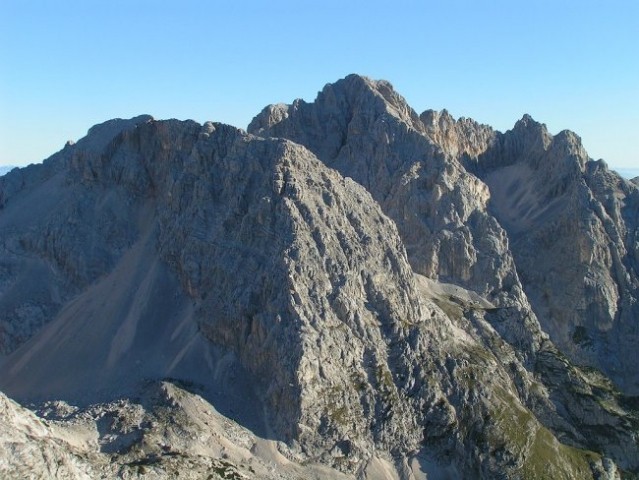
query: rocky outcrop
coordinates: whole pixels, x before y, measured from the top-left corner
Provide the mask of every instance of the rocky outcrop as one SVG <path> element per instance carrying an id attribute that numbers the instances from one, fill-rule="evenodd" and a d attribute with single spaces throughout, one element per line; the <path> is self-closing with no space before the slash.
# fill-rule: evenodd
<path id="1" fill-rule="evenodd" d="M 506 231 L 517 270 L 526 294 L 543 328 L 554 342 L 575 362 L 596 367 L 611 376 L 620 388 L 631 394 L 637 392 L 636 356 L 633 352 L 637 334 L 637 277 L 635 244 L 637 211 L 634 188 L 605 166 L 604 162 L 590 160 L 578 137 L 567 130 L 553 137 L 542 124 L 526 115 L 509 131 L 504 134 L 490 130 L 465 119 L 454 121 L 442 113 L 441 118 L 428 113 L 429 137 L 449 155 L 458 159 L 489 187 L 490 199 L 487 210 Z"/>
<path id="2" fill-rule="evenodd" d="M 85 457 L 67 441 L 54 433 L 43 420 L 39 418 L 33 413 L 0 394 L 0 424 L 1 428 L 0 441 L 0 474 L 5 478 L 30 478 L 90 479 L 95 473 L 91 460 Z"/>
<path id="3" fill-rule="evenodd" d="M 460 339 L 457 328 L 427 294 L 420 293 L 395 226 L 361 186 L 325 166 L 306 149 L 287 140 L 264 140 L 223 125 L 171 121 L 158 123 L 146 119 L 106 142 L 86 141 L 92 148 L 68 147 L 58 183 L 71 193 L 59 207 L 31 217 L 29 228 L 14 230 L 9 239 L 22 250 L 12 255 L 46 263 L 63 285 L 72 285 L 77 293 L 72 302 L 66 301 L 44 330 L 5 360 L 2 388 L 20 400 L 59 398 L 84 404 L 110 399 L 114 390 L 130 394 L 144 378 L 172 376 L 203 386 L 210 400 L 258 431 L 269 432 L 296 448 L 297 454 L 352 472 L 383 462 L 400 471 L 410 452 L 420 451 L 426 429 L 430 456 L 455 455 L 455 468 L 462 472 L 478 470 L 487 475 L 505 468 L 502 461 L 479 463 L 471 448 L 491 449 L 493 444 L 469 439 L 489 434 L 516 448 L 528 449 L 507 436 L 510 423 L 474 422 L 476 404 L 467 399 L 471 385 L 462 380 L 468 375 L 482 377 L 476 393 L 487 401 L 482 413 L 520 408 L 512 382 L 497 360 L 489 355 L 478 364 L 473 353 L 483 348 L 468 334 Z M 10 227 L 25 204 L 19 193 L 5 196 L 4 219 Z M 443 444 L 436 439 L 452 435 L 457 423 L 472 425 L 468 435 L 457 433 Z M 528 433 L 534 437 L 541 427 L 529 413 Z M 242 372 L 243 380 L 218 372 L 223 368 Z M 45 180 L 31 190 L 53 189 Z M 224 395 L 213 394 L 226 382 Z M 266 416 L 249 414 L 266 408 Z M 560 454 L 555 465 L 564 469 Z"/>
<path id="4" fill-rule="evenodd" d="M 259 438 L 243 427 L 220 414 L 198 394 L 190 392 L 174 382 L 153 382 L 136 392 L 136 396 L 80 408 L 61 401 L 52 401 L 39 405 L 35 414 L 0 394 L 0 474 L 5 478 L 52 478 L 70 480 L 101 478 L 175 478 L 187 480 L 213 478 L 289 480 L 302 477 L 317 480 L 325 478 L 345 479 L 352 478 L 322 465 L 300 465 L 284 444 Z"/>
<path id="5" fill-rule="evenodd" d="M 552 137 L 541 124 L 525 118 L 512 130 L 501 136 L 495 149 L 485 153 L 486 163 L 479 157 L 477 170 L 491 190 L 489 209 L 508 233 L 510 244 L 524 288 L 544 329 L 565 354 L 575 362 L 596 367 L 609 375 L 624 391 L 635 394 L 639 386 L 634 345 L 637 339 L 639 285 L 636 245 L 639 191 L 607 168 L 604 162 L 590 160 L 576 135 L 566 131 Z"/>
<path id="6" fill-rule="evenodd" d="M 397 225 L 413 269 L 429 277 L 455 283 L 478 292 L 500 308 L 483 317 L 516 351 L 518 369 L 545 377 L 552 392 L 564 388 L 543 372 L 555 365 L 565 365 L 554 348 L 547 349 L 547 336 L 538 321 L 538 317 L 552 340 L 564 347 L 562 339 L 549 325 L 552 321 L 541 307 L 533 290 L 538 283 L 520 275 L 536 272 L 535 265 L 545 253 L 544 245 L 531 245 L 527 248 L 517 248 L 528 235 L 520 235 L 515 225 L 529 214 L 552 226 L 554 210 L 548 202 L 528 206 L 526 211 L 513 210 L 502 194 L 517 198 L 523 197 L 532 184 L 521 179 L 515 186 L 509 182 L 521 161 L 533 165 L 543 189 L 558 195 L 578 180 L 587 158 L 576 137 L 567 131 L 553 138 L 543 126 L 526 114 L 510 133 L 502 134 L 465 118 L 456 122 L 447 112 L 426 111 L 419 118 L 397 94 L 388 94 L 388 84 L 356 76 L 350 76 L 332 85 L 327 85 L 312 104 L 296 101 L 290 106 L 266 107 L 249 126 L 249 131 L 262 135 L 284 137 L 306 145 L 326 163 L 365 186 Z M 559 426 L 576 420 L 559 412 L 567 412 L 564 403 L 574 401 L 552 393 L 554 404 L 542 415 L 566 435 L 573 429 Z M 629 394 L 634 391 L 617 369 L 604 368 L 605 354 L 585 359 L 566 352 L 575 361 L 596 366 L 610 374 Z M 565 278 L 573 289 L 580 289 L 584 279 Z M 567 300 L 558 294 L 554 299 L 568 310 L 572 304 Z M 571 319 L 557 318 L 558 322 L 575 325 L 577 311 Z M 340 139 L 329 142 L 333 147 L 325 150 L 321 138 Z M 504 175 L 489 176 L 495 169 L 508 167 Z M 610 442 L 604 435 L 595 441 L 602 447 Z M 544 238 L 556 238 L 560 232 L 545 231 Z M 574 206 L 572 211 L 585 211 L 590 207 L 583 204 Z M 630 365 L 637 362 L 631 354 L 623 359 Z M 528 254 L 530 268 L 520 266 Z M 628 336 L 626 344 L 631 349 L 634 337 Z M 569 244 L 572 238 L 564 234 L 560 237 Z M 554 265 L 561 265 L 561 258 L 554 257 Z M 631 377 L 637 370 L 625 368 Z M 554 290 L 544 287 L 551 297 Z M 601 410 L 593 399 L 593 408 Z M 312 132 L 322 132 L 318 139 Z M 591 303 L 600 305 L 601 298 Z M 582 159 L 575 164 L 575 155 Z"/>
<path id="7" fill-rule="evenodd" d="M 458 284 L 476 291 L 502 306 L 507 305 L 523 312 L 515 322 L 505 321 L 500 324 L 501 333 L 520 346 L 517 351 L 526 356 L 534 353 L 543 338 L 524 296 L 507 242 L 506 234 L 498 223 L 486 210 L 490 194 L 485 184 L 467 171 L 455 156 L 446 153 L 429 139 L 437 126 L 451 123 L 446 114 L 424 113 L 426 124 L 387 83 L 352 75 L 334 84 L 327 85 L 312 105 L 298 100 L 289 107 L 279 105 L 265 108 L 249 126 L 249 131 L 261 135 L 289 138 L 308 147 L 325 163 L 366 187 L 396 224 L 406 248 L 410 262 L 415 271 L 428 277 Z M 449 145 L 464 128 L 447 130 L 437 138 L 446 138 Z M 493 134 L 487 129 L 477 126 L 477 137 L 488 143 Z M 521 323 L 530 323 L 529 328 L 522 329 Z M 467 131 L 473 128 L 472 122 L 467 122 Z"/>
<path id="8" fill-rule="evenodd" d="M 87 136 L 74 145 L 67 144 L 65 148 L 40 164 L 13 170 L 0 179 L 0 228 L 4 233 L 1 240 L 0 281 L 0 352 L 6 354 L 14 350 L 57 314 L 63 304 L 82 289 L 112 268 L 116 260 L 132 242 L 135 230 L 128 206 L 129 194 L 122 188 L 107 195 L 97 190 L 91 191 L 71 181 L 68 171 L 71 165 L 91 156 L 98 157 L 113 138 L 124 130 L 149 120 L 150 116 L 142 116 L 129 120 L 112 120 L 92 128 Z M 52 270 L 50 264 L 56 265 L 58 269 Z"/>
<path id="9" fill-rule="evenodd" d="M 606 167 L 604 161 L 591 161 L 575 133 L 565 131 L 553 137 L 542 124 L 525 115 L 511 131 L 501 134 L 466 119 L 456 121 L 445 114 L 426 113 L 422 119 L 429 125 L 428 136 L 449 155 L 459 160 L 489 187 L 490 199 L 487 210 L 507 232 L 518 273 L 526 294 L 543 328 L 554 342 L 575 362 L 596 367 L 611 376 L 620 388 L 631 394 L 637 393 L 637 375 L 634 345 L 637 335 L 637 275 L 635 245 L 637 209 L 635 189 Z"/>
<path id="10" fill-rule="evenodd" d="M 458 124 L 445 113 L 416 114 L 388 83 L 352 76 L 325 88 L 314 103 L 268 106 L 250 125 L 251 134 L 223 124 L 152 120 L 148 117 L 107 122 L 31 171 L 16 170 L 0 180 L 0 244 L 4 261 L 0 307 L 3 322 L 0 388 L 20 401 L 62 400 L 79 406 L 62 419 L 57 406 L 52 415 L 63 427 L 83 412 L 109 411 L 114 421 L 101 427 L 114 441 L 110 463 L 98 455 L 88 460 L 91 469 L 147 467 L 169 478 L 169 471 L 222 467 L 217 453 L 190 455 L 204 446 L 184 439 L 217 431 L 227 445 L 245 442 L 247 436 L 231 437 L 223 426 L 169 420 L 171 410 L 182 419 L 183 401 L 161 401 L 164 417 L 139 389 L 166 378 L 160 397 L 189 398 L 197 391 L 204 403 L 254 431 L 252 451 L 268 439 L 281 442 L 276 450 L 295 465 L 318 463 L 357 478 L 377 478 L 383 473 L 405 479 L 446 475 L 486 478 L 504 477 L 615 478 L 615 462 L 626 470 L 639 469 L 633 403 L 598 374 L 578 369 L 557 350 L 537 321 L 520 278 L 508 229 L 492 206 L 493 193 L 486 179 L 499 164 L 495 151 L 511 148 L 526 156 L 526 146 L 469 120 Z M 235 475 L 251 475 L 235 449 L 230 464 Z M 179 423 L 184 432 L 161 441 L 158 428 L 178 429 Z M 177 455 L 164 455 L 158 445 L 179 446 Z M 557 166 L 559 175 L 574 172 L 568 163 Z M 119 407 L 104 407 L 125 396 Z M 548 148 L 543 138 L 536 151 Z"/>
<path id="11" fill-rule="evenodd" d="M 480 124 L 469 118 L 454 119 L 447 110 L 438 111 L 428 110 L 420 115 L 427 137 L 436 145 L 440 147 L 444 153 L 454 158 L 462 159 L 462 163 L 475 159 L 494 145 L 498 135 L 490 126 Z"/>

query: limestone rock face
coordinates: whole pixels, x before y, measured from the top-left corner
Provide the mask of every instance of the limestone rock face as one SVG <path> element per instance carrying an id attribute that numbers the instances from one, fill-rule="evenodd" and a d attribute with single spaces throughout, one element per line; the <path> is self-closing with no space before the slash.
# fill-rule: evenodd
<path id="1" fill-rule="evenodd" d="M 595 367 L 605 372 L 627 393 L 637 394 L 636 344 L 639 313 L 637 309 L 638 287 L 636 242 L 638 210 L 636 189 L 607 168 L 604 162 L 591 160 L 575 134 L 566 130 L 553 137 L 542 124 L 526 115 L 505 135 L 464 119 L 454 122 L 441 113 L 442 120 L 430 113 L 429 137 L 451 156 L 457 158 L 489 187 L 490 199 L 487 210 L 507 232 L 509 243 L 524 290 L 543 328 L 554 342 L 575 362 Z"/>
<path id="2" fill-rule="evenodd" d="M 13 402 L 4 395 L 0 393 L 0 425 L 1 429 L 0 440 L 0 474 L 5 478 L 30 478 L 90 479 L 95 473 L 89 459 L 82 458 L 81 454 L 62 438 L 54 434 L 46 423 L 30 411 Z"/>
<path id="3" fill-rule="evenodd" d="M 243 427 L 220 414 L 198 394 L 190 392 L 180 385 L 169 382 L 154 382 L 137 391 L 134 399 L 127 398 L 80 408 L 61 401 L 51 401 L 40 405 L 35 414 L 0 394 L 0 474 L 5 478 L 53 478 L 67 480 L 87 480 L 97 478 L 174 478 L 193 480 L 216 478 L 291 480 L 302 477 L 317 480 L 325 478 L 345 479 L 353 478 L 321 465 L 299 465 L 284 444 L 259 438 Z"/>
<path id="4" fill-rule="evenodd" d="M 636 189 L 607 168 L 604 162 L 591 160 L 575 134 L 566 130 L 553 137 L 542 124 L 525 115 L 510 131 L 503 134 L 466 119 L 456 121 L 445 113 L 425 112 L 422 116 L 429 139 L 458 160 L 489 187 L 487 210 L 506 231 L 518 274 L 535 314 L 552 340 L 575 362 L 595 367 L 609 375 L 619 387 L 631 394 L 637 393 L 639 371 L 636 367 L 637 356 L 634 352 L 638 329 L 636 248 L 637 222 Z"/>
<path id="5" fill-rule="evenodd" d="M 112 120 L 92 128 L 87 136 L 72 147 L 68 145 L 41 164 L 13 170 L 1 178 L 0 187 L 0 227 L 2 231 L 0 269 L 0 353 L 11 353 L 53 317 L 67 300 L 113 267 L 115 259 L 131 244 L 135 229 L 130 214 L 128 192 L 121 188 L 106 195 L 97 190 L 91 191 L 71 181 L 69 170 L 73 164 L 89 157 L 99 157 L 107 144 L 119 133 L 151 118 L 146 115 L 129 120 Z"/>
<path id="6" fill-rule="evenodd" d="M 571 287 L 565 288 L 559 283 L 543 287 L 544 293 L 573 314 L 569 319 L 560 316 L 550 319 L 534 291 L 548 273 L 535 269 L 538 262 L 562 266 L 561 255 L 546 258 L 545 244 L 536 243 L 517 248 L 541 227 L 524 235 L 512 225 L 530 215 L 538 215 L 540 225 L 550 225 L 542 235 L 548 242 L 561 237 L 567 250 L 573 239 L 565 232 L 553 230 L 553 206 L 544 200 L 519 211 L 510 207 L 509 200 L 523 197 L 532 184 L 523 180 L 510 184 L 519 161 L 535 166 L 538 184 L 553 195 L 579 182 L 588 159 L 576 136 L 568 132 L 552 137 L 543 126 L 526 115 L 505 135 L 467 119 L 455 120 L 446 112 L 426 111 L 419 118 L 397 94 L 388 94 L 388 84 L 356 76 L 350 76 L 332 85 L 327 85 L 312 104 L 296 101 L 289 107 L 277 106 L 277 111 L 286 111 L 286 115 L 272 115 L 273 107 L 268 107 L 249 125 L 249 131 L 262 135 L 284 137 L 302 143 L 315 152 L 324 162 L 365 186 L 397 225 L 414 270 L 429 277 L 457 284 L 476 291 L 501 308 L 484 317 L 514 349 L 522 370 L 532 371 L 548 380 L 551 390 L 564 388 L 546 372 L 566 364 L 559 358 L 551 360 L 557 351 L 549 347 L 547 332 L 574 361 L 597 367 L 612 375 L 617 384 L 630 393 L 635 391 L 626 381 L 627 376 L 636 376 L 636 356 L 628 351 L 633 348 L 637 314 L 629 307 L 628 319 L 617 323 L 627 336 L 624 369 L 604 364 L 609 352 L 587 357 L 574 355 L 574 348 L 565 348 L 563 339 L 552 326 L 552 322 L 575 327 L 580 310 L 571 303 L 575 288 L 584 297 L 582 288 L 588 265 L 582 265 L 580 273 L 564 280 Z M 605 294 L 588 300 L 594 307 L 606 310 L 616 299 Z M 327 151 L 312 133 L 320 131 L 325 137 L 342 139 Z M 576 399 L 558 401 L 544 415 L 554 416 Z M 591 207 L 583 203 L 572 207 L 572 218 L 575 212 L 585 212 Z M 505 175 L 488 175 L 500 166 L 509 168 Z M 612 262 L 600 269 L 602 275 L 613 273 Z M 563 419 L 553 421 L 557 426 L 569 418 L 565 414 Z M 599 441 L 601 445 L 608 443 L 604 435 Z M 609 240 L 599 236 L 605 246 Z M 553 400 L 564 396 L 553 394 Z"/>
<path id="7" fill-rule="evenodd" d="M 459 155 L 484 151 L 496 138 L 496 133 L 471 121 L 464 121 L 457 125 L 447 113 L 425 112 L 420 118 L 387 83 L 352 75 L 336 83 L 325 87 L 312 104 L 296 101 L 289 108 L 279 105 L 265 108 L 249 126 L 249 131 L 260 135 L 287 138 L 305 145 L 327 164 L 366 187 L 385 212 L 397 225 L 413 269 L 419 274 L 472 289 L 500 307 L 509 307 L 493 315 L 493 327 L 510 342 L 517 345 L 517 353 L 524 363 L 534 363 L 533 357 L 545 338 L 524 294 L 508 244 L 507 234 L 496 219 L 488 211 L 490 192 L 487 185 L 465 168 Z M 335 146 L 326 150 L 324 140 Z M 434 140 L 440 140 L 444 143 L 439 147 Z M 286 110 L 286 116 L 276 113 Z"/>
<path id="8" fill-rule="evenodd" d="M 636 367 L 637 355 L 635 347 L 639 325 L 639 277 L 637 244 L 639 211 L 639 190 L 608 169 L 604 162 L 590 160 L 576 135 L 566 130 L 552 137 L 543 126 L 528 118 L 519 122 L 513 130 L 500 135 L 495 147 L 478 158 L 476 170 L 490 188 L 491 194 L 489 209 L 508 233 L 517 268 L 525 290 L 544 329 L 564 353 L 575 362 L 595 367 L 606 373 L 626 392 L 636 394 L 639 390 L 639 372 Z"/>
<path id="9" fill-rule="evenodd" d="M 314 103 L 269 106 L 252 122 L 249 133 L 224 124 L 153 120 L 148 116 L 105 122 L 37 167 L 15 170 L 0 179 L 0 390 L 22 402 L 34 403 L 38 417 L 1 396 L 0 423 L 20 426 L 14 437 L 0 436 L 0 445 L 15 445 L 20 459 L 35 445 L 45 453 L 31 467 L 45 477 L 51 474 L 51 459 L 64 449 L 60 471 L 69 478 L 149 474 L 159 478 L 196 478 L 211 470 L 223 478 L 543 478 L 618 478 L 617 468 L 639 471 L 636 404 L 598 371 L 577 367 L 557 348 L 542 326 L 529 277 L 520 276 L 513 220 L 492 204 L 499 193 L 491 174 L 525 161 L 544 172 L 547 193 L 562 195 L 564 185 L 588 171 L 597 198 L 616 197 L 614 177 L 599 177 L 590 163 L 566 159 L 576 141 L 548 136 L 527 116 L 515 127 L 522 132 L 512 138 L 469 120 L 456 121 L 444 112 L 415 113 L 387 82 L 352 76 L 324 88 Z M 557 148 L 558 163 L 546 166 L 544 156 L 558 140 L 573 146 Z M 632 212 L 610 203 L 609 218 L 632 218 Z M 19 462 L 3 463 L 8 476 L 21 474 Z M 71 432 L 81 431 L 85 440 L 70 444 Z M 24 427 L 40 433 L 31 442 Z M 504 163 L 503 151 L 519 155 Z M 637 189 L 625 182 L 629 200 Z"/>
<path id="10" fill-rule="evenodd" d="M 480 124 L 469 118 L 454 119 L 446 110 L 441 111 L 427 110 L 420 115 L 420 120 L 424 123 L 425 132 L 429 139 L 438 146 L 449 156 L 465 160 L 476 158 L 490 148 L 496 140 L 498 133 L 489 126 Z"/>

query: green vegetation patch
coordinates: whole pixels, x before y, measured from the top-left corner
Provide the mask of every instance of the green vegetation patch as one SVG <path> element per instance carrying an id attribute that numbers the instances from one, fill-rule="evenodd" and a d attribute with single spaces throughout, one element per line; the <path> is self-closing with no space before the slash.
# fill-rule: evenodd
<path id="1" fill-rule="evenodd" d="M 598 454 L 561 444 L 548 429 L 539 424 L 531 412 L 519 405 L 514 397 L 504 389 L 495 388 L 495 392 L 500 400 L 498 407 L 493 411 L 494 425 L 488 440 L 494 445 L 503 445 L 519 458 L 524 458 L 519 470 L 522 479 L 531 480 L 547 480 L 562 478 L 587 479 L 594 477 L 590 464 L 602 460 Z"/>

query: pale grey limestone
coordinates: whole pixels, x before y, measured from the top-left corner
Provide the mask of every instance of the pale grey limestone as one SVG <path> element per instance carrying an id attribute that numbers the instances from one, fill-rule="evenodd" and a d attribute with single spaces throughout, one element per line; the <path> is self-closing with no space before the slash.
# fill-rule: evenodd
<path id="1" fill-rule="evenodd" d="M 574 347 L 566 344 L 553 326 L 553 322 L 575 330 L 582 310 L 568 299 L 582 292 L 583 278 L 577 275 L 552 278 L 552 285 L 544 285 L 544 294 L 572 312 L 572 318 L 549 318 L 534 292 L 538 284 L 520 275 L 535 273 L 538 264 L 545 279 L 544 265 L 553 265 L 561 271 L 563 258 L 547 254 L 544 244 L 535 244 L 523 249 L 516 248 L 533 233 L 522 235 L 520 230 L 527 227 L 527 214 L 552 227 L 558 204 L 542 200 L 529 193 L 534 188 L 528 178 L 521 178 L 531 167 L 538 171 L 536 181 L 553 194 L 580 182 L 580 172 L 586 168 L 587 157 L 576 136 L 568 131 L 552 137 L 544 127 L 526 114 L 510 133 L 502 134 L 466 118 L 456 121 L 446 112 L 426 112 L 420 116 L 421 124 L 400 96 L 387 94 L 388 84 L 356 76 L 351 76 L 332 85 L 327 85 L 312 104 L 297 101 L 282 115 L 273 115 L 269 106 L 250 124 L 249 131 L 263 135 L 286 137 L 306 145 L 326 163 L 365 186 L 397 225 L 414 269 L 430 277 L 452 282 L 474 289 L 504 309 L 485 316 L 503 338 L 513 346 L 524 368 L 550 380 L 545 363 L 550 361 L 546 331 L 573 360 L 600 368 L 610 375 L 628 393 L 634 393 L 634 387 L 626 380 L 637 376 L 635 343 L 636 314 L 631 308 L 637 295 L 630 293 L 625 321 L 622 317 L 615 325 L 622 335 L 612 334 L 605 340 L 628 350 L 618 357 L 608 348 L 589 358 L 573 355 Z M 594 296 L 590 303 L 604 310 L 615 302 L 614 282 L 604 280 L 601 297 Z M 547 240 L 564 239 L 568 250 L 574 238 L 566 233 L 553 231 L 542 234 Z M 590 204 L 573 205 L 570 215 L 589 215 Z M 539 203 L 516 210 L 509 200 L 522 201 L 530 197 Z M 340 139 L 338 148 L 325 149 L 321 138 Z M 555 416 L 566 409 L 558 400 L 546 415 Z M 592 435 L 589 440 L 603 446 L 610 443 L 606 436 Z M 600 322 L 606 318 L 593 309 L 590 322 Z M 519 254 L 519 261 L 532 257 L 529 268 L 523 268 L 515 261 Z M 611 273 L 620 269 L 609 262 L 601 271 Z M 509 168 L 502 174 L 491 175 L 497 166 Z M 552 383 L 549 388 L 564 389 L 560 383 Z M 564 415 L 555 424 L 563 423 L 571 415 Z M 626 216 L 637 219 L 631 207 Z M 608 194 L 610 200 L 626 194 Z M 581 266 L 582 276 L 588 269 L 588 265 Z M 614 176 L 616 183 L 622 185 L 624 181 Z M 610 241 L 601 237 L 602 247 Z"/>
<path id="2" fill-rule="evenodd" d="M 126 471 L 128 475 L 194 478 L 203 471 L 227 470 L 238 478 L 498 478 L 618 478 L 616 466 L 635 471 L 639 468 L 636 407 L 602 374 L 573 366 L 537 311 L 538 304 L 520 271 L 517 229 L 526 227 L 493 204 L 498 191 L 490 175 L 523 162 L 546 175 L 539 181 L 551 192 L 558 192 L 592 164 L 571 160 L 579 142 L 569 134 L 552 137 L 527 116 L 517 125 L 520 135 L 501 134 L 470 120 L 456 121 L 445 112 L 417 115 L 387 83 L 353 75 L 323 89 L 314 103 L 268 106 L 249 126 L 250 133 L 221 124 L 155 120 L 147 116 L 106 122 L 40 165 L 17 170 L 0 179 L 0 346 L 0 389 L 20 401 L 40 403 L 39 415 L 56 422 L 57 431 L 4 397 L 0 421 L 40 428 L 39 447 L 53 458 L 62 447 L 68 479 Z M 610 199 L 603 228 L 609 237 L 627 211 L 615 206 L 616 179 L 589 172 L 594 196 Z M 79 422 L 91 439 L 71 447 L 61 443 Z M 555 141 L 559 162 L 548 167 L 545 156 Z M 20 459 L 33 446 L 21 436 Z M 595 305 L 605 305 L 610 292 L 603 290 Z M 622 268 L 612 253 L 607 268 Z M 47 462 L 32 465 L 46 477 Z M 517 158 L 503 162 L 504 152 L 516 152 Z M 19 464 L 8 462 L 7 472 L 19 472 Z"/>

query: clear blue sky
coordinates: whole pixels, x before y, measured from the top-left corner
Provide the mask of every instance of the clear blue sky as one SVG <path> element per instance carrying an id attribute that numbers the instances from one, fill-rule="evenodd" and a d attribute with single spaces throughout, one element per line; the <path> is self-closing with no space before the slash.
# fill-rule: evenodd
<path id="1" fill-rule="evenodd" d="M 580 135 L 592 158 L 604 158 L 612 167 L 639 168 L 639 151 L 636 140 L 639 130 L 639 0 L 543 0 L 337 1 L 271 0 L 267 1 L 57 0 L 0 0 L 0 164 L 22 165 L 40 161 L 62 147 L 67 139 L 80 139 L 91 125 L 107 119 L 149 113 L 155 117 L 221 121 L 244 128 L 265 105 L 301 97 L 310 102 L 324 85 L 353 72 L 389 80 L 417 111 L 446 108 L 455 116 L 467 116 L 505 131 L 526 112 L 547 125 L 553 134 L 567 127 Z"/>

